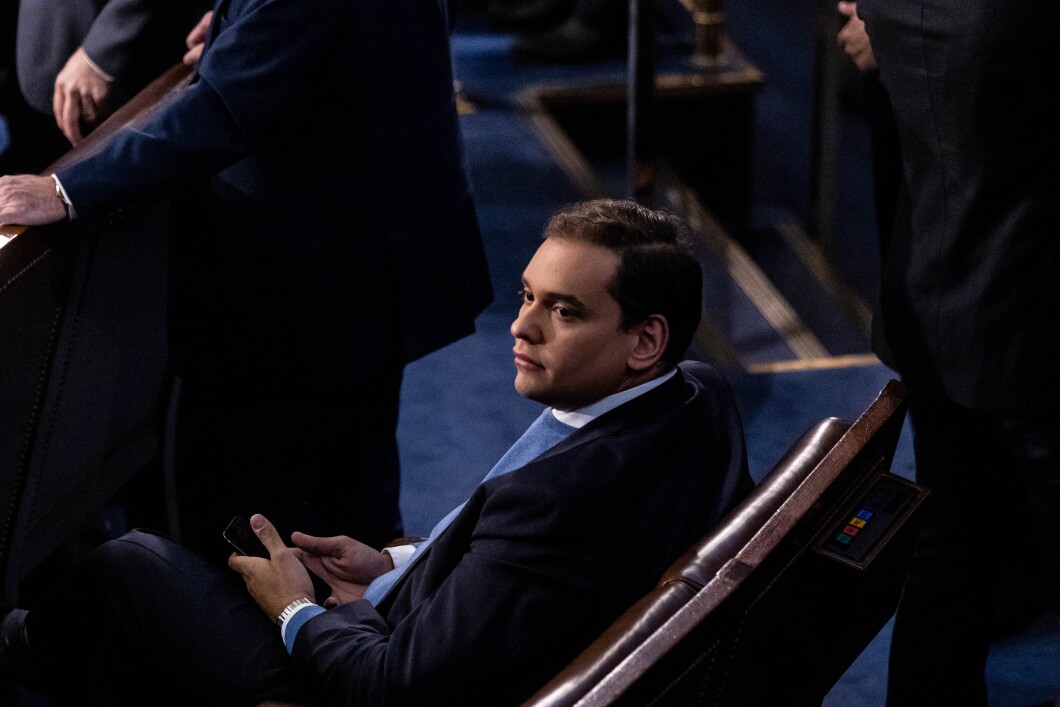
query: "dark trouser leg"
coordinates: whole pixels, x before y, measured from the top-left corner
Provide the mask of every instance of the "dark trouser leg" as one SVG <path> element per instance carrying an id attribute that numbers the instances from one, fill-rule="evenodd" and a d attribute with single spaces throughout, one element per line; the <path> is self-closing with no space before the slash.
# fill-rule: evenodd
<path id="1" fill-rule="evenodd" d="M 308 399 L 255 399 L 204 389 L 186 380 L 182 393 L 177 428 L 176 480 L 183 543 L 212 557 L 227 556 L 228 549 L 221 543 L 220 534 L 232 514 L 262 513 L 272 520 L 285 539 L 295 530 L 317 535 L 349 535 L 377 548 L 402 534 L 399 504 L 400 481 L 396 437 L 401 368 L 399 365 L 355 391 Z"/>
<path id="2" fill-rule="evenodd" d="M 1025 541 L 1036 550 L 1034 555 L 1040 562 L 1044 598 L 1054 612 L 1060 612 L 1060 421 L 1043 421 L 1003 417 L 1000 422 L 1004 437 L 1024 489 L 1029 513 L 1019 526 L 1021 535 L 1029 536 Z M 1037 544 L 1030 541 L 1031 537 L 1037 537 Z"/>
<path id="3" fill-rule="evenodd" d="M 204 562 L 202 558 L 161 537 L 135 532 L 100 546 L 52 601 L 31 611 L 26 624 L 35 662 L 48 676 L 49 697 L 55 705 L 114 705 L 195 704 L 254 705 L 266 699 L 297 700 L 301 697 L 293 684 L 289 660 L 275 624 L 253 603 L 237 574 Z"/>
<path id="4" fill-rule="evenodd" d="M 996 416 L 918 395 L 911 405 L 918 480 L 931 490 L 921 533 L 897 613 L 891 647 L 888 705 L 948 704 L 973 706 L 986 704 L 984 673 L 999 585 L 1013 554 L 1042 557 L 1056 552 L 1056 534 L 1045 549 L 1038 544 L 1049 536 L 1035 533 L 1030 499 L 1052 487 L 1052 501 L 1043 498 L 1041 505 L 1055 532 L 1057 451 L 1054 432 L 1051 463 L 1046 455 L 1033 465 L 1038 472 L 1025 472 L 1027 445 L 1015 441 L 1008 431 L 1008 424 Z M 1034 486 L 1026 485 L 1029 475 L 1040 479 Z"/>

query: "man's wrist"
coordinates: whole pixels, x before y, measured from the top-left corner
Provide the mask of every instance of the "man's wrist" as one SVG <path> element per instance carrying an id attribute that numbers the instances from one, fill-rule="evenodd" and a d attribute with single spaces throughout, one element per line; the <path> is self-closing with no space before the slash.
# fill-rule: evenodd
<path id="1" fill-rule="evenodd" d="M 390 566 L 389 570 L 405 565 L 410 560 L 416 549 L 416 546 L 412 544 L 406 544 L 402 545 L 397 545 L 389 546 L 383 549 L 382 553 L 388 560 Z"/>
<path id="2" fill-rule="evenodd" d="M 324 607 L 310 602 L 301 604 L 295 607 L 293 611 L 280 626 L 281 638 L 289 655 L 293 653 L 295 640 L 302 627 L 313 618 L 327 611 Z"/>
<path id="3" fill-rule="evenodd" d="M 114 83 L 114 77 L 105 71 L 88 55 L 87 51 L 83 46 L 78 49 L 84 59 L 87 66 L 97 75 L 107 83 Z"/>
<path id="4" fill-rule="evenodd" d="M 278 626 L 283 626 L 284 622 L 290 618 L 300 607 L 316 603 L 307 597 L 302 597 L 294 600 L 285 607 L 275 619 Z"/>

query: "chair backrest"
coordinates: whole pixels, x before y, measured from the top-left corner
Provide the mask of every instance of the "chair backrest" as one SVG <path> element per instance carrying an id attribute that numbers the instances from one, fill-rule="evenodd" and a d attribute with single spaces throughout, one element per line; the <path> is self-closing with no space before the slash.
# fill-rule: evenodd
<path id="1" fill-rule="evenodd" d="M 888 472 L 905 415 L 907 388 L 892 380 L 853 425 L 832 417 L 817 424 L 792 446 L 761 484 L 707 536 L 671 566 L 654 590 L 632 607 L 554 679 L 524 704 L 538 707 L 568 705 L 817 704 L 889 618 L 896 605 L 915 530 L 913 521 L 926 490 Z"/>

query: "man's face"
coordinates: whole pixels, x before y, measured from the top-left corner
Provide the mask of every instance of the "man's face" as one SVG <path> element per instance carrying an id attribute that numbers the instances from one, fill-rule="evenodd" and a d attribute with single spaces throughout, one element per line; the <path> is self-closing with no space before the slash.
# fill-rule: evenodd
<path id="1" fill-rule="evenodd" d="M 631 386 L 627 362 L 638 337 L 634 331 L 623 331 L 621 307 L 608 291 L 619 264 L 619 256 L 604 247 L 551 236 L 543 242 L 525 270 L 523 277 L 523 299 L 519 315 L 510 328 L 515 340 L 516 391 L 526 397 L 561 410 L 577 409 Z"/>

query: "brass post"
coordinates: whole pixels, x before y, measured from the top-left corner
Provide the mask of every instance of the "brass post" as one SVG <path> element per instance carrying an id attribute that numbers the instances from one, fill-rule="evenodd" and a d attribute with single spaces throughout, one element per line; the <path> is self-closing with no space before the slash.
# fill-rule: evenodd
<path id="1" fill-rule="evenodd" d="M 716 66 L 719 62 L 722 54 L 722 41 L 725 17 L 723 6 L 723 0 L 691 0 L 691 12 L 695 30 L 695 46 L 692 59 L 695 65 L 705 68 Z"/>

